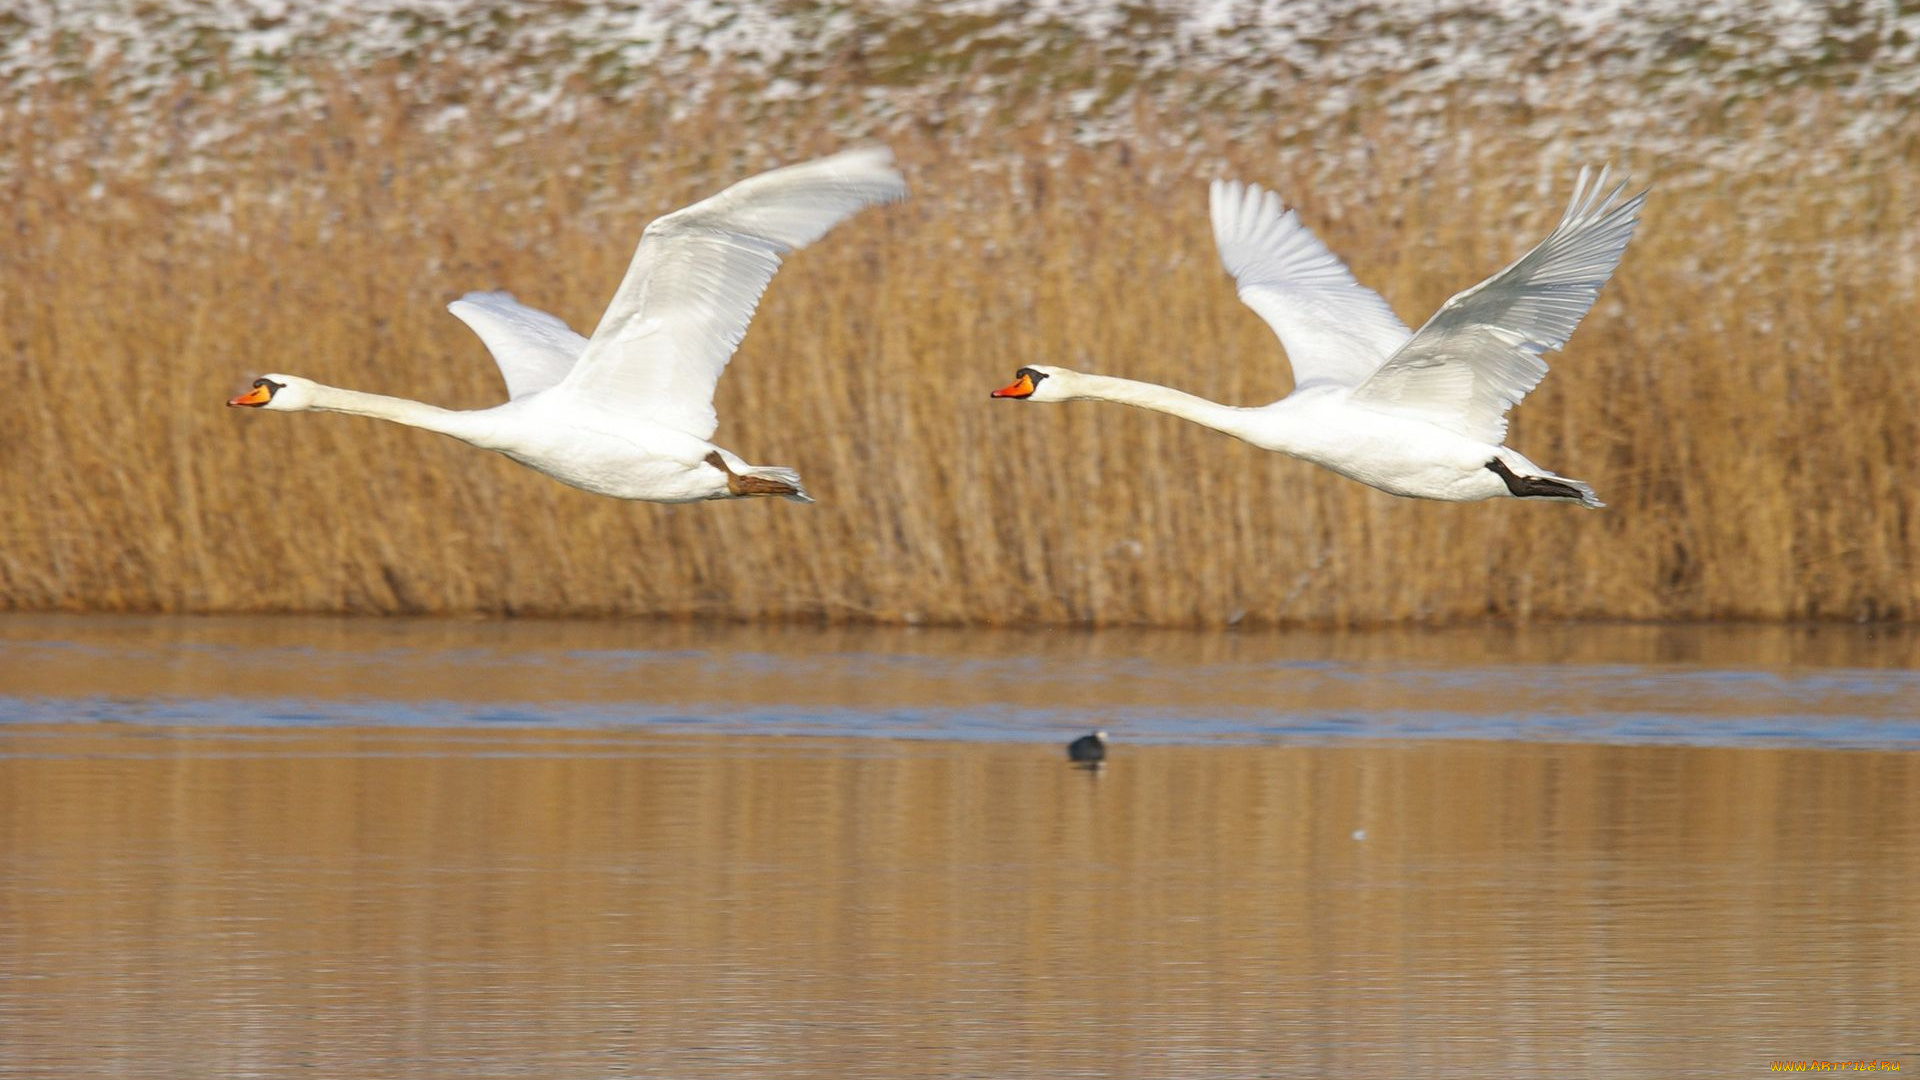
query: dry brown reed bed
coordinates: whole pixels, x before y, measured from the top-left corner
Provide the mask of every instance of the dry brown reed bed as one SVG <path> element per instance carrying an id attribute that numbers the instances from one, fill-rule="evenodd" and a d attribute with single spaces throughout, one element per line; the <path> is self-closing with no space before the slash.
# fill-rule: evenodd
<path id="1" fill-rule="evenodd" d="M 916 190 L 911 203 L 861 215 L 782 271 L 720 390 L 721 442 L 752 460 L 798 466 L 821 501 L 655 506 L 598 499 L 442 437 L 349 417 L 233 414 L 222 399 L 266 369 L 467 408 L 503 394 L 480 344 L 441 307 L 466 289 L 502 287 L 589 330 L 648 219 L 750 171 L 842 145 L 818 110 L 747 120 L 721 100 L 690 116 L 591 108 L 497 146 L 487 116 L 437 130 L 367 76 L 302 128 L 228 140 L 261 151 L 194 150 L 193 131 L 136 133 L 174 148 L 139 176 L 85 168 L 75 138 L 108 155 L 128 133 L 80 97 L 47 96 L 29 122 L 0 128 L 8 241 L 0 246 L 0 608 L 28 609 L 629 614 L 878 621 L 1193 625 L 1570 618 L 1913 618 L 1920 593 L 1912 574 L 1919 468 L 1915 144 L 1883 147 L 1859 161 L 1808 146 L 1805 173 L 1746 177 L 1681 161 L 1629 161 L 1657 190 L 1622 269 L 1545 383 L 1516 413 L 1511 442 L 1539 462 L 1595 484 L 1608 510 L 1503 502 L 1460 506 L 1400 500 L 1168 418 L 1105 405 L 1023 406 L 986 398 L 1022 362 L 1052 362 L 1167 383 L 1232 403 L 1271 401 L 1289 386 L 1276 342 L 1235 297 L 1211 250 L 1203 182 L 1219 172 L 1273 183 L 1411 324 L 1541 236 L 1557 215 L 1575 163 L 1568 150 L 1505 139 L 1482 117 L 1443 147 L 1358 130 L 1371 167 L 1331 181 L 1310 163 L 1340 147 L 1288 146 L 1200 131 L 1172 141 L 1173 118 L 1138 117 L 1141 139 L 1083 149 L 1045 117 L 965 135 L 929 128 L 889 134 Z"/>

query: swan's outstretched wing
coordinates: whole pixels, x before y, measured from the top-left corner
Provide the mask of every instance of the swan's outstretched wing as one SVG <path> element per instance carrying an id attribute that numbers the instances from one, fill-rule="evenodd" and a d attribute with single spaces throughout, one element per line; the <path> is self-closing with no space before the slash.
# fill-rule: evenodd
<path id="1" fill-rule="evenodd" d="M 865 148 L 749 177 L 705 200 L 655 220 L 646 229 L 627 274 L 578 362 L 559 389 L 627 417 L 658 423 L 705 439 L 718 427 L 712 400 L 717 380 L 746 331 L 760 297 L 785 253 L 807 245 L 863 206 L 904 198 L 907 189 L 886 148 Z"/>
<path id="2" fill-rule="evenodd" d="M 1540 354 L 1564 345 L 1618 264 L 1633 233 L 1646 192 L 1621 201 L 1626 183 L 1607 189 L 1607 168 L 1595 178 L 1583 167 L 1567 211 L 1553 232 L 1535 248 L 1489 279 L 1452 297 L 1381 369 L 1354 392 L 1353 401 L 1416 413 L 1434 424 L 1487 443 L 1501 445 L 1507 430 L 1506 412 L 1538 383 L 1548 369 Z"/>
<path id="3" fill-rule="evenodd" d="M 449 304 L 448 310 L 474 330 L 495 360 L 506 383 L 510 400 L 553 387 L 563 380 L 587 345 L 587 340 L 554 315 L 520 304 L 509 292 L 472 292 Z"/>
<path id="4" fill-rule="evenodd" d="M 1272 193 L 1256 185 L 1217 180 L 1210 187 L 1211 216 L 1218 250 L 1225 268 L 1235 280 L 1239 297 L 1268 323 L 1280 339 L 1293 368 L 1296 387 L 1318 382 L 1355 387 L 1367 379 L 1408 339 L 1410 332 L 1378 294 L 1359 284 L 1343 263 Z"/>

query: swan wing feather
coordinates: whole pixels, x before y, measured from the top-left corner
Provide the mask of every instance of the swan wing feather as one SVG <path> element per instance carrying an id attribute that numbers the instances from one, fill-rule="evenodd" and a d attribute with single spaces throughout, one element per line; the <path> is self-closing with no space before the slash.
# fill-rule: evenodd
<path id="1" fill-rule="evenodd" d="M 1608 170 L 1604 168 L 1595 176 L 1583 167 L 1567 210 L 1556 227 L 1541 243 L 1492 277 L 1452 297 L 1352 396 L 1355 402 L 1411 413 L 1461 435 L 1495 445 L 1505 442 L 1508 410 L 1536 386 L 1548 370 L 1542 354 L 1563 347 L 1619 263 L 1636 226 L 1646 191 L 1624 200 L 1625 182 L 1607 188 Z"/>
<path id="2" fill-rule="evenodd" d="M 770 171 L 738 182 L 710 198 L 656 219 L 646 228 L 626 275 L 582 355 L 559 389 L 631 418 L 656 423 L 705 439 L 718 427 L 712 400 L 718 379 L 745 334 L 759 300 L 786 253 L 810 244 L 860 208 L 905 197 L 906 187 L 887 149 L 872 146 Z"/>
<path id="3" fill-rule="evenodd" d="M 520 303 L 510 292 L 472 292 L 450 303 L 447 308 L 479 336 L 501 371 L 511 400 L 550 388 L 563 380 L 586 347 L 587 339 L 572 330 L 561 318 Z"/>
<path id="4" fill-rule="evenodd" d="M 1378 294 L 1360 284 L 1339 258 L 1301 223 L 1296 212 L 1285 207 L 1278 195 L 1257 185 L 1218 179 L 1210 187 L 1210 210 L 1216 243 L 1223 265 L 1235 281 L 1239 297 L 1268 323 L 1279 338 L 1291 364 L 1296 387 L 1321 382 L 1350 387 L 1363 383 L 1408 339 L 1410 332 Z"/>

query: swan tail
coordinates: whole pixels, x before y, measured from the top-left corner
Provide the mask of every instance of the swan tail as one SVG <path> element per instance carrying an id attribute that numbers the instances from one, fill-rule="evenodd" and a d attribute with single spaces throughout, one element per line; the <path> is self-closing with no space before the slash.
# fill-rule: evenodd
<path id="1" fill-rule="evenodd" d="M 1485 466 L 1504 482 L 1510 494 L 1516 498 L 1534 498 L 1576 503 L 1590 509 L 1599 509 L 1605 506 L 1590 486 L 1582 481 L 1558 476 L 1540 469 L 1521 459 L 1527 471 L 1518 473 L 1499 457 L 1495 457 Z"/>

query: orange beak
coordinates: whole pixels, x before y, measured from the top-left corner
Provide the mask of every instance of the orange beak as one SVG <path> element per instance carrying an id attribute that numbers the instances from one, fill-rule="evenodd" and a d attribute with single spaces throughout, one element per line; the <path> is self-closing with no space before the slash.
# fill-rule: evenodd
<path id="1" fill-rule="evenodd" d="M 994 398 L 1025 398 L 1033 394 L 1035 390 L 1035 386 L 1030 376 L 1022 374 L 1017 381 L 1006 387 L 993 391 L 990 396 Z"/>
<path id="2" fill-rule="evenodd" d="M 272 392 L 270 388 L 264 385 L 257 385 L 246 392 L 229 400 L 227 404 L 231 407 L 257 407 L 265 405 L 271 398 Z"/>

